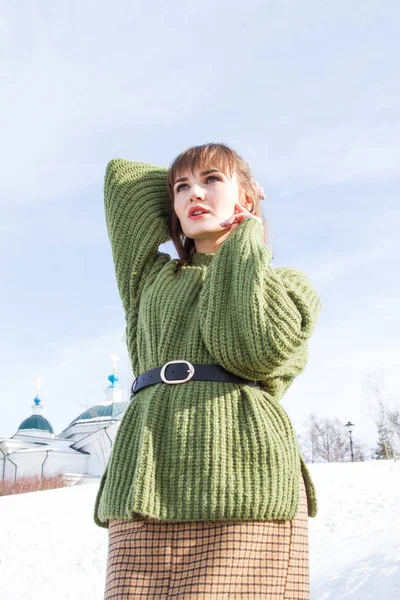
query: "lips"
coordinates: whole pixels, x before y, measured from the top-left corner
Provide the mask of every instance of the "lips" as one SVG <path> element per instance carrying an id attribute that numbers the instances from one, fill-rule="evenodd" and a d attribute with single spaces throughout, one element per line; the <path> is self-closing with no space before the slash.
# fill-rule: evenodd
<path id="1" fill-rule="evenodd" d="M 189 210 L 188 217 L 189 215 L 189 218 L 193 217 L 193 214 L 197 211 L 202 211 L 202 213 L 204 213 L 208 214 L 209 212 L 209 210 L 204 207 L 200 205 L 195 205 L 197 206 L 192 206 Z"/>

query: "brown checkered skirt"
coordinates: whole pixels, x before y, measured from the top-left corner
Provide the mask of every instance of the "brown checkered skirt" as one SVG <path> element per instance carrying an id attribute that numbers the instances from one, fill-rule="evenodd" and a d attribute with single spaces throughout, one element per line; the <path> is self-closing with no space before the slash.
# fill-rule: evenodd
<path id="1" fill-rule="evenodd" d="M 238 599 L 255 600 L 309 600 L 308 529 L 307 502 L 304 484 L 301 477 L 300 494 L 300 507 L 295 519 L 291 521 L 246 521 L 168 522 L 146 517 L 136 520 L 111 519 L 109 529 L 109 544 L 105 596 L 105 600 L 155 599 L 208 600 Z"/>

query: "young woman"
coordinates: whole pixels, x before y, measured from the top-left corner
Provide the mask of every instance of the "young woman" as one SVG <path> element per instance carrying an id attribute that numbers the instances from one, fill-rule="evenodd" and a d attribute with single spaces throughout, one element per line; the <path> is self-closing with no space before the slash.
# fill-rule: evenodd
<path id="1" fill-rule="evenodd" d="M 95 522 L 110 529 L 105 599 L 118 600 L 138 598 L 303 600 L 309 599 L 308 540 L 307 515 L 316 515 L 315 493 L 290 421 L 279 400 L 307 364 L 307 345 L 322 304 L 308 277 L 296 268 L 273 268 L 259 201 L 263 196 L 246 162 L 233 150 L 222 144 L 208 144 L 188 149 L 176 158 L 169 169 L 119 159 L 109 162 L 105 178 L 105 211 L 118 285 L 126 317 L 126 339 L 135 377 L 131 401 L 121 422 L 96 500 Z M 180 259 L 158 251 L 160 244 L 172 239 Z"/>

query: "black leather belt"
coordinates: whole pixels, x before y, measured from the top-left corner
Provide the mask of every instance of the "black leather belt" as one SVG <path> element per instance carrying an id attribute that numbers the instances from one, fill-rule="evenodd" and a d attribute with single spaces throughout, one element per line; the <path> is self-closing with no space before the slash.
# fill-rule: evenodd
<path id="1" fill-rule="evenodd" d="M 260 387 L 257 381 L 247 379 L 237 376 L 216 364 L 193 364 L 185 360 L 175 360 L 168 362 L 161 367 L 154 368 L 143 373 L 135 379 L 132 385 L 131 393 L 134 394 L 145 387 L 158 383 L 175 384 L 185 383 L 189 381 L 219 381 L 244 384 L 254 387 Z"/>

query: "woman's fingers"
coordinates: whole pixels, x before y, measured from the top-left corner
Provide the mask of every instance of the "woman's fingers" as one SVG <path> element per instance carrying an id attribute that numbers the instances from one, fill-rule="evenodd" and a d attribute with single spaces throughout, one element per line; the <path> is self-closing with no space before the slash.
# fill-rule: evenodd
<path id="1" fill-rule="evenodd" d="M 239 213 L 234 213 L 231 217 L 220 223 L 221 226 L 226 226 L 230 224 L 232 224 L 237 220 L 241 218 L 243 218 L 243 212 L 237 212 Z M 242 209 L 241 205 L 237 204 L 235 204 L 235 208 L 237 208 Z"/>
<path id="2" fill-rule="evenodd" d="M 240 204 L 236 202 L 235 207 L 239 212 L 237 212 L 228 219 L 220 223 L 220 226 L 224 227 L 228 227 L 230 225 L 236 224 L 240 224 L 244 220 L 248 218 L 255 218 L 260 221 L 262 220 L 251 213 L 244 207 Z"/>

